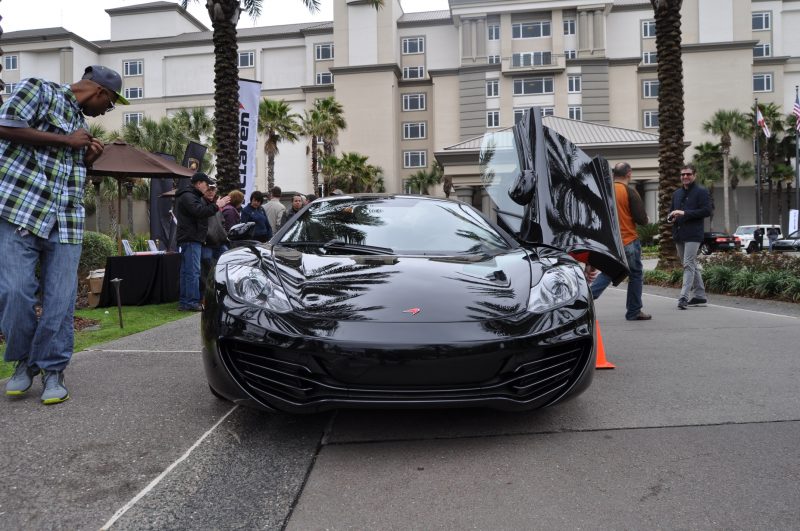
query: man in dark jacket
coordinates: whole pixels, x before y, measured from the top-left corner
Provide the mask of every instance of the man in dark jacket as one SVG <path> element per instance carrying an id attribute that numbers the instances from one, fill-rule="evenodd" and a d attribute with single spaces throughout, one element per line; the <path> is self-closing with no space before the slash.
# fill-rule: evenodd
<path id="1" fill-rule="evenodd" d="M 673 193 L 671 208 L 667 221 L 673 223 L 672 231 L 678 254 L 682 262 L 684 270 L 682 287 L 678 305 L 678 309 L 685 310 L 689 306 L 701 306 L 707 303 L 706 295 L 701 273 L 697 266 L 697 255 L 704 236 L 704 219 L 710 216 L 712 209 L 709 193 L 705 188 L 696 183 L 696 171 L 693 165 L 687 164 L 681 169 L 681 178 L 682 186 Z"/>
<path id="2" fill-rule="evenodd" d="M 179 310 L 188 311 L 201 311 L 199 284 L 202 246 L 206 239 L 208 228 L 208 219 L 228 204 L 231 199 L 227 196 L 219 199 L 214 203 L 209 201 L 205 196 L 210 184 L 210 179 L 206 174 L 199 172 L 192 176 L 190 185 L 178 191 L 176 197 L 175 213 L 177 220 L 177 240 L 181 254 L 180 287 Z"/>

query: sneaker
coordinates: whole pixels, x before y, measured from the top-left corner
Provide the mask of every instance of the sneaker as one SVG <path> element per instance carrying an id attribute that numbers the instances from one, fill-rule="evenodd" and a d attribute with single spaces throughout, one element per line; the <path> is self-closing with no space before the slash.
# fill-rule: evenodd
<path id="1" fill-rule="evenodd" d="M 693 297 L 692 299 L 688 301 L 688 305 L 691 306 L 705 306 L 708 302 L 706 298 L 701 298 Z"/>
<path id="2" fill-rule="evenodd" d="M 199 304 L 195 305 L 189 306 L 179 306 L 178 309 L 180 311 L 194 312 L 198 312 L 203 311 L 203 306 Z"/>
<path id="3" fill-rule="evenodd" d="M 32 385 L 33 379 L 39 371 L 28 366 L 27 360 L 22 360 L 17 362 L 17 363 L 14 373 L 7 382 L 5 392 L 7 396 L 15 397 L 24 395 Z"/>
<path id="4" fill-rule="evenodd" d="M 688 303 L 686 299 L 682 298 L 680 299 L 679 299 L 677 307 L 681 310 L 686 310 L 688 307 Z"/>
<path id="5" fill-rule="evenodd" d="M 652 316 L 641 311 L 634 317 L 629 319 L 625 318 L 629 321 L 638 321 L 651 320 Z"/>
<path id="6" fill-rule="evenodd" d="M 63 371 L 45 371 L 42 378 L 44 389 L 40 399 L 44 405 L 57 404 L 66 401 L 69 397 L 68 391 L 64 384 L 64 378 Z"/>

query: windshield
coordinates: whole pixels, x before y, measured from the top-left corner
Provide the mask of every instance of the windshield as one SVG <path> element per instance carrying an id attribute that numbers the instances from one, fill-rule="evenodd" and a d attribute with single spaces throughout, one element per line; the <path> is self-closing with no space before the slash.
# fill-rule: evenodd
<path id="1" fill-rule="evenodd" d="M 734 234 L 739 235 L 752 235 L 756 228 L 756 226 L 741 226 L 736 229 L 736 230 Z"/>
<path id="2" fill-rule="evenodd" d="M 333 246 L 322 247 L 335 240 L 342 244 L 367 246 L 391 250 L 393 254 L 448 254 L 491 253 L 508 250 L 511 245 L 475 209 L 463 203 L 411 197 L 349 198 L 317 201 L 289 228 L 279 242 L 289 244 L 318 243 L 322 252 L 330 251 Z"/>
<path id="3" fill-rule="evenodd" d="M 800 239 L 800 231 L 796 231 L 790 234 L 789 233 L 788 239 Z"/>

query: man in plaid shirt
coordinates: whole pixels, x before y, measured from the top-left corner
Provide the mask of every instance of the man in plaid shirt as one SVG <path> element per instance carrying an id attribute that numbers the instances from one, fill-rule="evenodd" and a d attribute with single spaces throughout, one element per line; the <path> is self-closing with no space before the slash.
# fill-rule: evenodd
<path id="1" fill-rule="evenodd" d="M 6 396 L 20 397 L 31 387 L 34 376 L 41 372 L 44 389 L 40 400 L 46 404 L 60 403 L 70 398 L 62 375 L 73 354 L 73 315 L 77 285 L 77 269 L 80 257 L 85 213 L 82 201 L 87 168 L 103 153 L 103 143 L 88 133 L 84 116 L 100 116 L 113 109 L 116 103 L 129 103 L 119 93 L 122 83 L 118 72 L 96 65 L 86 68 L 83 78 L 70 85 L 62 85 L 39 79 L 25 79 L 0 108 L 0 272 L 0 329 L 6 338 L 5 361 L 16 363 L 15 372 L 6 385 Z M 35 310 L 39 290 L 42 297 L 42 315 L 37 321 Z"/>

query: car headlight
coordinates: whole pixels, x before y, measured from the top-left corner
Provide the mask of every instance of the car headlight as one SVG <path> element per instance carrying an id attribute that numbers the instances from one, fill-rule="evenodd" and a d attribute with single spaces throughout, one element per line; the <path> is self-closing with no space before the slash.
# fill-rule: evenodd
<path id="1" fill-rule="evenodd" d="M 277 284 L 269 279 L 265 273 L 259 268 L 243 265 L 235 265 L 229 264 L 226 271 L 228 294 L 239 301 L 265 308 L 281 313 L 291 311 L 291 306 L 283 289 Z"/>
<path id="2" fill-rule="evenodd" d="M 536 313 L 542 313 L 570 303 L 575 300 L 579 293 L 579 287 L 583 274 L 579 267 L 572 265 L 561 265 L 546 269 L 539 282 L 531 288 L 528 306 L 528 311 Z"/>

